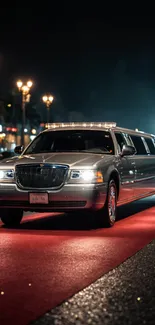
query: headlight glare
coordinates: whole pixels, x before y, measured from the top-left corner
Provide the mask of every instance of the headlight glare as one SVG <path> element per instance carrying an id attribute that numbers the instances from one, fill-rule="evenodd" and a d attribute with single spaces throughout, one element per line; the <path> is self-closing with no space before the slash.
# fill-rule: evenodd
<path id="1" fill-rule="evenodd" d="M 104 179 L 103 178 L 102 172 L 101 171 L 89 170 L 72 170 L 71 173 L 71 180 L 77 180 L 79 184 L 80 183 L 82 182 L 89 183 L 103 183 Z"/>
<path id="2" fill-rule="evenodd" d="M 82 171 L 81 174 L 81 178 L 86 181 L 90 181 L 93 180 L 94 176 L 94 172 L 91 170 L 85 170 L 87 171 Z"/>

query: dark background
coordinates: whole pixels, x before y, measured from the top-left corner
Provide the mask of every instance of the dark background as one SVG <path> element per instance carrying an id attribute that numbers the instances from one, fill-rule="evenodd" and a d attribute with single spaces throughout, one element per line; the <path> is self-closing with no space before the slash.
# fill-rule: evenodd
<path id="1" fill-rule="evenodd" d="M 85 15 L 80 16 L 75 7 L 71 9 L 69 5 L 58 5 L 57 9 L 51 1 L 51 5 L 42 3 L 24 9 L 22 5 L 10 8 L 1 8 L 0 37 L 0 93 L 7 96 L 8 89 L 13 88 L 18 78 L 31 78 L 34 82 L 33 97 L 37 103 L 37 108 L 43 118 L 46 116 L 45 108 L 40 99 L 44 93 L 49 92 L 54 96 L 55 100 L 52 105 L 51 113 L 55 118 L 64 120 L 70 113 L 74 120 L 116 121 L 119 125 L 132 128 L 138 128 L 155 134 L 155 29 L 153 16 L 140 16 L 105 14 L 100 17 L 95 13 L 86 11 Z"/>

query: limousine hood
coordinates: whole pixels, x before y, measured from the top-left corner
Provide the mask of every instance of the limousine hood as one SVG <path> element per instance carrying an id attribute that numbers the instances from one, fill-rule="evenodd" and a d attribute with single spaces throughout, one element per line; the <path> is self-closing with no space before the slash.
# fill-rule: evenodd
<path id="1" fill-rule="evenodd" d="M 10 159 L 5 159 L 0 162 L 0 168 L 4 168 L 2 167 L 5 166 L 9 167 L 14 166 L 18 164 L 48 163 L 55 164 L 62 164 L 69 165 L 70 168 L 78 167 L 79 168 L 90 166 L 93 167 L 98 164 L 104 159 L 105 163 L 109 161 L 114 157 L 108 154 L 104 154 L 84 153 L 76 153 L 70 152 L 72 153 L 67 152 L 69 153 L 54 153 L 40 154 L 26 155 L 16 156 Z"/>

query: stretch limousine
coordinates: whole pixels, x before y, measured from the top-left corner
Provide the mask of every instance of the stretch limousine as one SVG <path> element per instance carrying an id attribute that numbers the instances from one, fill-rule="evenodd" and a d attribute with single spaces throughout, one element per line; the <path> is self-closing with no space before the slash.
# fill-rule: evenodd
<path id="1" fill-rule="evenodd" d="M 27 147 L 17 146 L 15 149 L 16 156 L 9 159 L 2 160 L 0 163 L 0 217 L 3 223 L 8 227 L 18 225 L 21 221 L 23 215 L 23 211 L 50 212 L 77 212 L 79 211 L 88 212 L 94 217 L 94 221 L 103 226 L 113 226 L 115 222 L 117 206 L 121 205 L 155 194 L 155 136 L 143 132 L 117 127 L 115 122 L 105 122 L 103 123 L 59 123 L 47 125 L 47 129 L 39 134 Z"/>

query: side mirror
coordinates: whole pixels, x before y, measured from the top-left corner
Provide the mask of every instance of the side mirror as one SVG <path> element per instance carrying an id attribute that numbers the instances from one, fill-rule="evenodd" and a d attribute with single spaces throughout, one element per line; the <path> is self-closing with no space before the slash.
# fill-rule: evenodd
<path id="1" fill-rule="evenodd" d="M 135 147 L 128 145 L 124 145 L 122 149 L 121 155 L 122 157 L 125 156 L 134 155 L 136 152 Z"/>
<path id="2" fill-rule="evenodd" d="M 17 154 L 21 154 L 23 152 L 24 148 L 23 146 L 16 146 L 14 150 L 15 153 Z"/>

